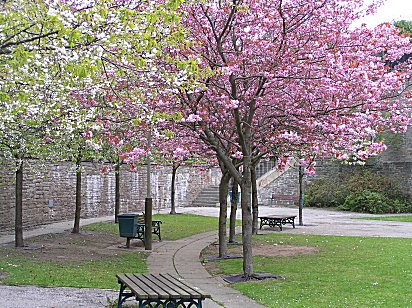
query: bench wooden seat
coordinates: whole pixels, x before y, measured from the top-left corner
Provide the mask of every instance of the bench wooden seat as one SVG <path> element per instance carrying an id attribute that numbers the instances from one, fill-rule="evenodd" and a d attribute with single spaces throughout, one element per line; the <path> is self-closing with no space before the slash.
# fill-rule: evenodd
<path id="1" fill-rule="evenodd" d="M 211 298 L 210 294 L 208 294 L 189 284 L 183 280 L 170 274 L 116 274 L 120 287 L 118 302 L 117 307 L 121 307 L 126 299 L 134 296 L 138 304 L 138 308 L 153 307 L 165 307 L 169 308 L 176 307 L 195 307 L 202 308 L 202 301 L 207 298 Z"/>
<path id="2" fill-rule="evenodd" d="M 297 216 L 261 216 L 259 217 L 260 221 L 260 228 L 261 230 L 264 225 L 267 225 L 272 228 L 277 226 L 279 227 L 281 232 L 283 229 L 283 225 L 290 224 L 295 228 L 295 225 L 294 220 Z"/>

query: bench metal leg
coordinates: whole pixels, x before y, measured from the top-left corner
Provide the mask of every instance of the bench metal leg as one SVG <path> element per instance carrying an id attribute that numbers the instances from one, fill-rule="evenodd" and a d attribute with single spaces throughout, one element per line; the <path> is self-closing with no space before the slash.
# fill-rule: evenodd
<path id="1" fill-rule="evenodd" d="M 123 302 L 124 303 L 126 299 L 131 297 L 134 296 L 133 294 L 129 292 L 125 292 L 126 287 L 127 286 L 120 282 L 120 288 L 118 300 L 117 307 L 118 308 L 122 307 Z"/>

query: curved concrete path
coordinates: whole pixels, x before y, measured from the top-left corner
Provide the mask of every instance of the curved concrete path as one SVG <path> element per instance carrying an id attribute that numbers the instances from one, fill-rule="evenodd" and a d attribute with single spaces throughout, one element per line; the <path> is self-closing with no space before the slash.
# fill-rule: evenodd
<path id="1" fill-rule="evenodd" d="M 179 276 L 195 286 L 212 295 L 212 300 L 208 299 L 203 302 L 203 307 L 208 308 L 215 308 L 223 306 L 227 308 L 252 307 L 265 307 L 258 304 L 254 301 L 244 296 L 239 292 L 227 286 L 228 284 L 219 277 L 212 277 L 203 267 L 199 259 L 200 254 L 203 249 L 210 244 L 216 241 L 218 237 L 216 231 L 195 235 L 190 237 L 175 241 L 155 243 L 153 246 L 153 251 L 149 256 L 147 260 L 148 269 L 150 273 L 171 273 Z"/>

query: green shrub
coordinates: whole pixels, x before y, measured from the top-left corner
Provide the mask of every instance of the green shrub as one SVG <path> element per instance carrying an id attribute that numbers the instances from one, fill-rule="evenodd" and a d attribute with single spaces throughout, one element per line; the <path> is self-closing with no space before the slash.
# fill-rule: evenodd
<path id="1" fill-rule="evenodd" d="M 337 207 L 342 210 L 371 213 L 401 213 L 412 212 L 412 204 L 408 202 L 408 198 L 399 187 L 396 182 L 387 177 L 367 171 L 354 172 L 356 173 L 343 174 L 339 179 L 323 177 L 310 183 L 306 189 L 305 196 L 305 206 L 312 207 Z"/>
<path id="2" fill-rule="evenodd" d="M 324 178 L 320 178 L 312 182 L 307 188 L 305 192 L 305 206 L 314 207 L 333 207 L 337 206 L 335 200 L 335 196 L 337 189 L 337 184 L 331 183 L 328 179 Z"/>
<path id="3" fill-rule="evenodd" d="M 386 176 L 375 174 L 369 171 L 362 171 L 353 174 L 347 177 L 344 182 L 344 185 L 349 193 L 347 194 L 360 193 L 366 190 L 373 192 L 377 192 L 382 194 L 390 199 L 404 199 L 406 198 L 403 193 L 395 182 Z"/>
<path id="4" fill-rule="evenodd" d="M 367 190 L 362 192 L 350 194 L 346 199 L 343 205 L 342 205 L 337 208 L 344 210 L 376 214 L 388 213 L 391 212 L 391 207 L 388 199 L 383 194 L 376 192 L 372 192 Z"/>

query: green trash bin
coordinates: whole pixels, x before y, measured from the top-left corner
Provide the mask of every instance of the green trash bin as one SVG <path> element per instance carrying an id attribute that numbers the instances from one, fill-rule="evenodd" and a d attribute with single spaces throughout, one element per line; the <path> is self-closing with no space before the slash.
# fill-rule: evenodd
<path id="1" fill-rule="evenodd" d="M 120 237 L 123 237 L 132 238 L 136 236 L 137 230 L 136 226 L 137 224 L 137 214 L 119 214 L 118 216 L 117 214 L 119 229 Z"/>

